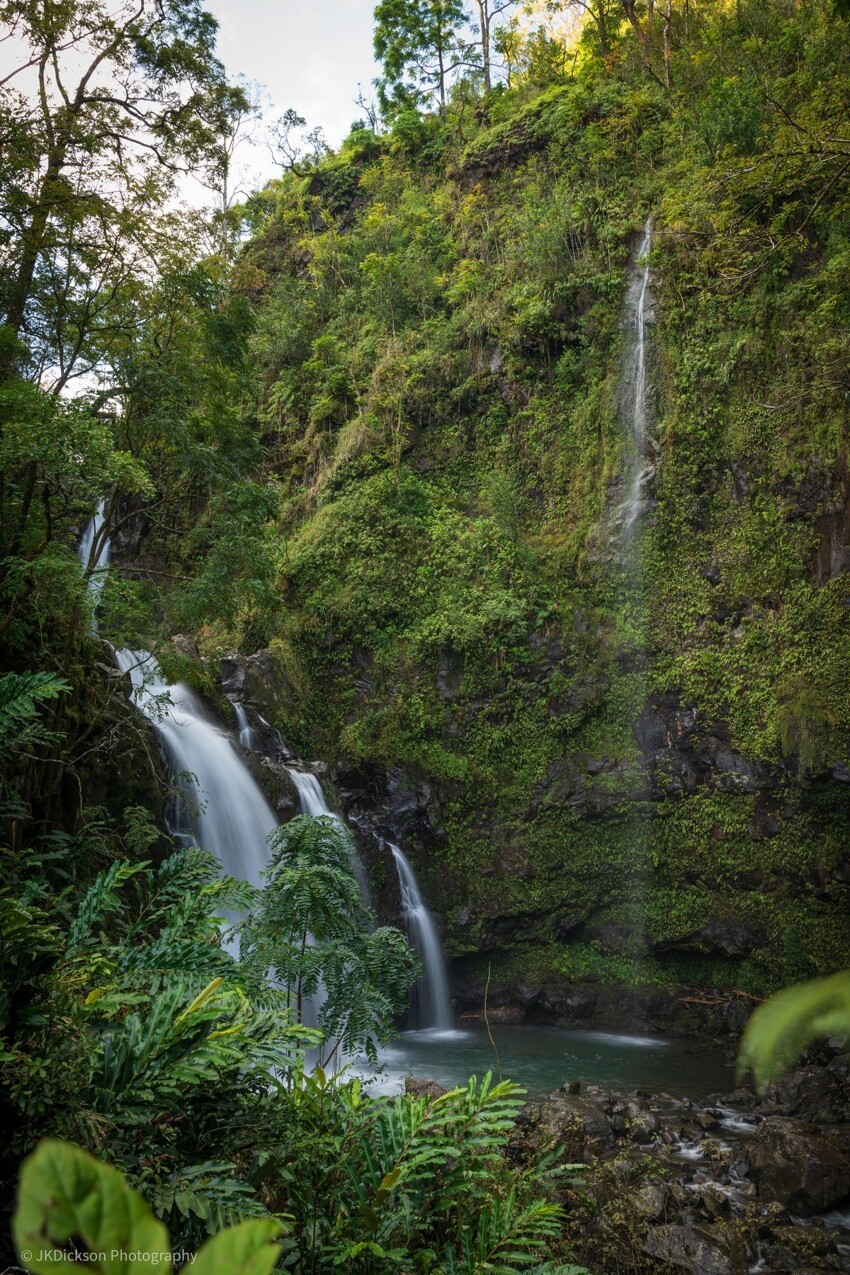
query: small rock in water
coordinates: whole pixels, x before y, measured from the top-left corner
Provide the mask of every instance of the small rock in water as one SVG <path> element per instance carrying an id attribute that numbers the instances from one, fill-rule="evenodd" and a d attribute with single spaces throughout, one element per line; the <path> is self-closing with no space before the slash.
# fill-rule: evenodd
<path id="1" fill-rule="evenodd" d="M 439 1098 L 448 1091 L 432 1080 L 424 1079 L 408 1076 L 405 1080 L 405 1094 L 429 1098 Z"/>
<path id="2" fill-rule="evenodd" d="M 703 1128 L 707 1130 L 716 1128 L 720 1125 L 720 1121 L 714 1114 L 709 1111 L 696 1111 L 690 1118 Z"/>

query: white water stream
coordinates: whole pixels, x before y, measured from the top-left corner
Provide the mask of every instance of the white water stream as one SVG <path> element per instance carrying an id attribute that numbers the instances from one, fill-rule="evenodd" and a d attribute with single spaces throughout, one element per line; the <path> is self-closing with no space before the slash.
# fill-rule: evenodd
<path id="1" fill-rule="evenodd" d="M 432 917 L 425 904 L 414 873 L 406 857 L 397 845 L 388 843 L 398 871 L 403 917 L 409 941 L 419 957 L 424 972 L 412 992 L 412 1012 L 414 1027 L 433 1029 L 439 1032 L 448 1031 L 453 1025 L 448 985 L 441 946 Z"/>
<path id="2" fill-rule="evenodd" d="M 89 581 L 89 591 L 92 601 L 92 631 L 97 632 L 96 610 L 103 590 L 111 557 L 111 540 L 102 534 L 105 520 L 105 500 L 99 499 L 94 514 L 86 526 L 78 548 L 78 554 L 84 570 L 91 570 Z"/>
<path id="3" fill-rule="evenodd" d="M 653 320 L 650 280 L 650 254 L 652 243 L 653 224 L 650 217 L 645 224 L 637 252 L 636 265 L 627 293 L 625 307 L 629 336 L 621 383 L 621 410 L 629 430 L 631 449 L 628 481 L 628 494 L 619 511 L 624 543 L 629 540 L 645 505 L 644 488 L 654 473 L 654 463 L 647 458 L 649 420 L 647 382 L 647 328 Z"/>
<path id="4" fill-rule="evenodd" d="M 225 731 L 209 718 L 199 697 L 185 684 L 169 685 L 153 657 L 144 650 L 116 650 L 114 659 L 120 670 L 131 677 L 134 703 L 156 729 L 180 793 L 173 831 L 191 836 L 201 848 L 215 855 L 226 873 L 257 886 L 269 860 L 268 840 L 278 823 L 267 801 Z"/>

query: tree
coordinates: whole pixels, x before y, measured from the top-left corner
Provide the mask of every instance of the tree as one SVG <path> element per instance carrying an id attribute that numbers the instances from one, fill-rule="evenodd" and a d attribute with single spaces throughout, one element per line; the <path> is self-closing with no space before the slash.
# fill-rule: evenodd
<path id="1" fill-rule="evenodd" d="M 46 5 L 37 0 L 1 0 L 0 18 L 22 50 L 19 62 L 0 84 L 0 127 L 4 136 L 4 210 L 0 227 L 0 247 L 4 252 L 0 302 L 7 324 L 37 349 L 35 368 L 50 373 L 57 394 L 76 372 L 94 330 L 108 331 L 108 309 L 126 283 L 149 272 L 158 255 L 165 206 L 181 172 L 221 166 L 221 139 L 234 112 L 245 109 L 244 93 L 228 85 L 215 52 L 216 23 L 197 0 L 62 0 Z"/>
<path id="2" fill-rule="evenodd" d="M 469 23 L 469 15 L 462 0 L 381 0 L 375 10 L 374 50 L 384 69 L 384 80 L 377 83 L 384 102 L 410 100 L 421 103 L 436 95 L 441 110 L 445 107 L 448 79 L 455 70 L 473 64 L 473 50 L 463 34 Z M 387 88 L 392 89 L 392 95 L 387 95 Z"/>
<path id="3" fill-rule="evenodd" d="M 359 885 L 352 869 L 353 845 L 348 830 L 335 818 L 300 816 L 278 829 L 271 840 L 272 858 L 257 912 L 247 920 L 242 932 L 242 960 L 270 971 L 277 983 L 285 989 L 297 1021 L 304 1022 L 311 1004 L 328 1041 L 330 1055 L 339 1047 L 348 1052 L 363 1048 L 374 1059 L 375 1048 L 393 1036 L 393 1021 L 406 1008 L 409 991 L 419 971 L 418 962 L 400 931 L 389 927 L 375 928 L 372 916 L 362 903 Z"/>
<path id="4" fill-rule="evenodd" d="M 316 127 L 305 133 L 307 120 L 292 108 L 288 108 L 272 125 L 269 131 L 269 146 L 274 160 L 284 169 L 302 177 L 310 166 L 315 166 L 323 156 L 329 154 L 330 150 L 321 127 Z M 301 132 L 301 141 L 297 141 L 294 134 Z M 302 160 L 307 167 L 298 167 Z M 309 148 L 305 153 L 304 144 Z"/>
<path id="5" fill-rule="evenodd" d="M 514 7 L 518 0 L 475 0 L 479 15 L 479 27 L 482 71 L 485 91 L 490 92 L 492 85 L 492 52 L 495 33 L 493 25 L 497 18 Z"/>

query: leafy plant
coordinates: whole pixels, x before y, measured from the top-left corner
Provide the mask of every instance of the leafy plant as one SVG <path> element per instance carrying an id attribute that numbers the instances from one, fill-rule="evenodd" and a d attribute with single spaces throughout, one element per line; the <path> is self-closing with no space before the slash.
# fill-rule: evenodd
<path id="1" fill-rule="evenodd" d="M 0 753 L 25 746 L 36 746 L 46 743 L 52 736 L 38 718 L 39 709 L 47 702 L 70 690 L 70 686 L 64 678 L 45 672 L 31 673 L 8 673 L 0 677 Z"/>
<path id="2" fill-rule="evenodd" d="M 377 928 L 361 897 L 361 891 L 352 866 L 355 853 L 351 835 L 340 820 L 327 816 L 313 817 L 302 814 L 276 830 L 271 840 L 271 862 L 262 892 L 256 897 L 256 911 L 249 916 L 240 931 L 242 960 L 255 968 L 269 972 L 282 989 L 297 1021 L 304 1023 L 312 1010 L 326 1036 L 326 1053 L 365 1051 L 374 1062 L 377 1046 L 395 1034 L 394 1022 L 406 1007 L 409 991 L 418 973 L 418 961 L 401 932 L 391 927 Z"/>
<path id="3" fill-rule="evenodd" d="M 756 1009 L 749 1020 L 739 1049 L 738 1070 L 741 1077 L 751 1071 L 759 1089 L 763 1088 L 792 1065 L 802 1052 L 815 1040 L 833 1035 L 850 1036 L 850 971 L 843 971 L 828 977 L 816 979 L 784 990 Z"/>
<path id="4" fill-rule="evenodd" d="M 155 1219 L 147 1203 L 114 1168 L 99 1161 L 79 1147 L 51 1139 L 40 1143 L 23 1165 L 12 1231 L 20 1260 L 31 1275 L 41 1275 L 58 1267 L 82 1264 L 101 1275 L 122 1275 L 131 1270 L 172 1272 L 171 1246 L 165 1226 Z M 244 1222 L 209 1239 L 192 1262 L 192 1270 L 211 1275 L 225 1270 L 240 1275 L 268 1275 L 276 1264 L 280 1249 L 274 1242 L 286 1229 L 282 1219 L 267 1219 Z"/>

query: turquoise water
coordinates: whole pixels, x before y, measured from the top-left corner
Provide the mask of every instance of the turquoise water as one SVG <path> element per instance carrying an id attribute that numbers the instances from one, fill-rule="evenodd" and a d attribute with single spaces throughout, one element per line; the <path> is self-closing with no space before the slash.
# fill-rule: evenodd
<path id="1" fill-rule="evenodd" d="M 495 1025 L 492 1029 L 496 1053 L 483 1028 L 407 1032 L 381 1053 L 381 1072 L 369 1082 L 372 1092 L 399 1092 L 407 1075 L 433 1080 L 447 1088 L 465 1082 L 471 1074 L 483 1075 L 487 1070 L 520 1083 L 532 1096 L 546 1094 L 569 1081 L 577 1080 L 624 1090 L 640 1088 L 705 1102 L 711 1095 L 727 1093 L 734 1087 L 734 1068 L 723 1056 L 708 1051 L 702 1043 L 613 1033 L 538 1027 Z M 372 1074 L 363 1063 L 356 1070 L 365 1077 Z"/>

